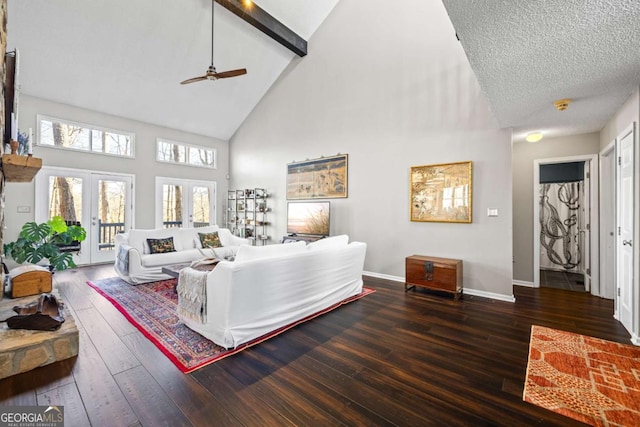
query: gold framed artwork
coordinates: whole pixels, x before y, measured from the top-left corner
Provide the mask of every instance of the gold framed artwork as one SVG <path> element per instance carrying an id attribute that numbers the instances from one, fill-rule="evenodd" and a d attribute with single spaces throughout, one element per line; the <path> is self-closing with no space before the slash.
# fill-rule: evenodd
<path id="1" fill-rule="evenodd" d="M 347 198 L 348 154 L 332 156 L 298 162 L 291 163 L 287 165 L 287 200 L 304 199 L 333 198 Z"/>
<path id="2" fill-rule="evenodd" d="M 410 178 L 410 197 L 411 201 L 410 212 L 410 221 L 425 222 L 439 222 L 472 223 L 472 161 L 411 167 Z"/>

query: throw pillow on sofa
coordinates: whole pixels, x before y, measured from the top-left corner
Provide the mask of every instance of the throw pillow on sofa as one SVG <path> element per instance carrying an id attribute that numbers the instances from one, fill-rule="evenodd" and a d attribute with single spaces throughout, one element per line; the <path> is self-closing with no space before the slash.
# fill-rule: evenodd
<path id="1" fill-rule="evenodd" d="M 176 251 L 174 246 L 173 237 L 158 239 L 152 239 L 150 238 L 146 239 L 149 246 L 150 254 L 175 252 Z"/>
<path id="2" fill-rule="evenodd" d="M 202 248 L 217 248 L 222 247 L 218 231 L 210 233 L 198 233 L 199 238 Z"/>

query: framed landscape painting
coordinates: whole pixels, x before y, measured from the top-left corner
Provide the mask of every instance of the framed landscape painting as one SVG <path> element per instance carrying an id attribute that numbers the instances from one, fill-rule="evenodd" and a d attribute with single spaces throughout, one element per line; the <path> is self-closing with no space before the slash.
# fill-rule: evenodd
<path id="1" fill-rule="evenodd" d="M 335 198 L 347 198 L 347 193 L 348 154 L 326 157 L 287 164 L 287 199 L 291 200 L 300 199 Z"/>
<path id="2" fill-rule="evenodd" d="M 472 223 L 472 161 L 411 167 L 410 180 L 410 197 L 411 201 L 410 214 L 411 221 L 424 222 L 439 222 Z"/>

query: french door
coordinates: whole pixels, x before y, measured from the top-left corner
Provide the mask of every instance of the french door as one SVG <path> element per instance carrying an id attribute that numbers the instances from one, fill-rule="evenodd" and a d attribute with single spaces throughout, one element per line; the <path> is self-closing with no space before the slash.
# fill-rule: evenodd
<path id="1" fill-rule="evenodd" d="M 173 178 L 156 177 L 156 228 L 186 227 L 201 227 L 216 223 L 215 199 L 216 191 L 216 183 L 211 181 L 185 180 Z"/>
<path id="2" fill-rule="evenodd" d="M 129 175 L 91 172 L 90 171 L 64 168 L 44 167 L 36 177 L 36 189 L 35 218 L 36 222 L 44 222 L 56 215 L 63 217 L 67 222 L 79 224 L 87 230 L 87 239 L 81 243 L 81 251 L 74 255 L 74 260 L 78 265 L 108 262 L 115 260 L 114 247 L 114 239 L 116 234 L 126 231 L 132 227 L 133 209 L 132 203 L 133 177 Z"/>

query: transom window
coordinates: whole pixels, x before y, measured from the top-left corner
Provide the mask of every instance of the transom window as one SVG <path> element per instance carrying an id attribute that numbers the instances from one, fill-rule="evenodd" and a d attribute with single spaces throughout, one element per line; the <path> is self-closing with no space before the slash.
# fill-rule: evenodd
<path id="1" fill-rule="evenodd" d="M 216 169 L 216 149 L 187 144 L 158 138 L 156 156 L 157 161 L 193 166 L 211 168 Z"/>
<path id="2" fill-rule="evenodd" d="M 134 158 L 134 133 L 116 130 L 60 119 L 39 115 L 38 117 L 39 145 L 117 156 Z"/>

